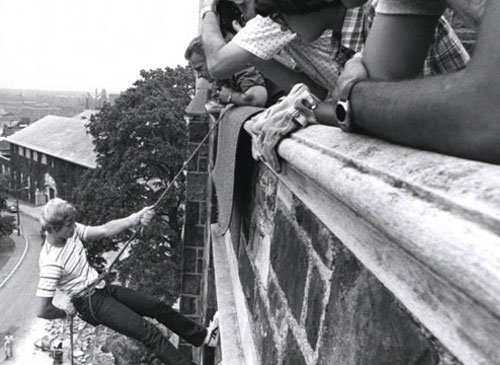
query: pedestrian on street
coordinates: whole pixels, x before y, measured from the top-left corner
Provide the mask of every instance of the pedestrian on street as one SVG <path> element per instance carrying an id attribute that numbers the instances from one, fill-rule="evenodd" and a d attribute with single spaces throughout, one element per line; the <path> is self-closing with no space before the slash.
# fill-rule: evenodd
<path id="1" fill-rule="evenodd" d="M 37 291 L 39 306 L 39 317 L 47 319 L 63 318 L 67 315 L 72 316 L 77 313 L 85 321 L 95 326 L 101 324 L 140 341 L 153 350 L 166 365 L 191 365 L 191 361 L 180 351 L 172 345 L 157 327 L 142 317 L 154 318 L 188 342 L 195 346 L 205 346 L 216 347 L 219 335 L 217 318 L 206 328 L 179 313 L 163 302 L 134 290 L 118 285 L 111 285 L 102 280 L 90 290 L 85 289 L 99 277 L 97 271 L 88 264 L 83 242 L 92 241 L 102 238 L 110 237 L 140 224 L 147 226 L 155 213 L 152 207 L 147 207 L 127 217 L 116 219 L 98 226 L 88 226 L 76 222 L 76 210 L 70 203 L 58 198 L 49 201 L 44 207 L 40 221 L 46 235 L 39 262 L 40 266 L 40 278 Z M 52 302 L 57 289 L 71 298 L 64 310 L 55 307 Z"/>
<path id="2" fill-rule="evenodd" d="M 4 339 L 4 343 L 5 357 L 6 360 L 13 357 L 13 335 L 8 332 L 5 337 Z"/>

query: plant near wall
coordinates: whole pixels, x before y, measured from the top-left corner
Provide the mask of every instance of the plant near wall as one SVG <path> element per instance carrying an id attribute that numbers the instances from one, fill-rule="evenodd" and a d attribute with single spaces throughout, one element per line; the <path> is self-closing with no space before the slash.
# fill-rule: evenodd
<path id="1" fill-rule="evenodd" d="M 1 246 L 10 245 L 11 243 L 7 240 L 3 240 L 4 237 L 11 235 L 16 227 L 15 218 L 14 216 L 6 214 L 2 214 L 0 217 L 0 251 L 3 250 Z M 0 212 L 3 212 L 7 210 L 7 205 L 8 183 L 9 179 L 8 175 L 0 174 Z"/>
<path id="2" fill-rule="evenodd" d="M 186 155 L 187 141 L 184 110 L 195 90 L 191 72 L 182 67 L 141 71 L 141 78 L 118 97 L 113 105 L 106 104 L 89 123 L 89 132 L 93 134 L 98 168 L 87 172 L 75 191 L 74 201 L 79 213 L 78 221 L 92 225 L 98 225 L 110 220 L 126 216 L 144 207 L 155 203 L 165 187 L 182 166 Z M 127 257 L 117 265 L 120 280 L 151 294 L 171 299 L 176 296 L 181 227 L 183 222 L 184 176 L 182 176 L 157 208 L 155 218 L 150 226 L 145 228 L 132 245 Z M 117 248 L 118 243 L 127 239 L 127 233 L 118 237 L 87 244 L 89 261 L 99 269 L 105 263 L 100 254 Z"/>

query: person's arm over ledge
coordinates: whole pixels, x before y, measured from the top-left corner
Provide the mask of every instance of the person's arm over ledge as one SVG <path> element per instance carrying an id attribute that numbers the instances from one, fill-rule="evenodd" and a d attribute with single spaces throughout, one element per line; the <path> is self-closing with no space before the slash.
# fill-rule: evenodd
<path id="1" fill-rule="evenodd" d="M 223 86 L 219 94 L 219 99 L 222 104 L 227 104 L 231 103 L 238 106 L 255 106 L 262 107 L 266 104 L 268 95 L 265 87 L 260 85 L 250 86 L 247 90 L 241 92 L 239 91 L 235 91 L 227 87 Z"/>
<path id="2" fill-rule="evenodd" d="M 486 6 L 485 13 L 479 32 L 475 52 L 471 62 L 464 70 L 447 75 L 415 80 L 396 82 L 377 82 L 363 81 L 356 84 L 352 90 L 350 98 L 354 123 L 367 133 L 398 143 L 413 147 L 487 162 L 500 163 L 500 47 L 497 42 L 500 35 L 500 2 L 489 0 Z"/>
<path id="3" fill-rule="evenodd" d="M 217 79 L 225 79 L 242 69 L 256 57 L 251 53 L 238 46 L 233 42 L 226 43 L 226 42 L 221 32 L 216 11 L 216 6 L 219 0 L 205 0 L 202 7 L 201 31 L 203 46 L 207 60 L 207 64 L 210 74 Z M 206 10 L 212 8 L 211 12 Z"/>

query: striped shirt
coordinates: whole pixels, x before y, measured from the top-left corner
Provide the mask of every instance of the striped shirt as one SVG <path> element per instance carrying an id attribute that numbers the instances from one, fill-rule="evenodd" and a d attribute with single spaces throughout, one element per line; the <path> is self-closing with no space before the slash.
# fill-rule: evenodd
<path id="1" fill-rule="evenodd" d="M 85 250 L 82 243 L 86 236 L 87 226 L 77 223 L 72 237 L 67 240 L 65 245 L 61 247 L 55 247 L 46 241 L 42 248 L 39 259 L 40 273 L 40 277 L 36 295 L 40 297 L 53 297 L 57 289 L 70 296 L 71 296 L 90 284 L 98 277 L 98 273 L 88 263 Z"/>
<path id="2" fill-rule="evenodd" d="M 267 60 L 280 56 L 292 58 L 296 65 L 295 69 L 302 71 L 326 89 L 331 90 L 335 88 L 338 76 L 347 60 L 363 49 L 366 39 L 374 18 L 378 0 L 370 0 L 365 5 L 351 9 L 347 9 L 340 32 L 325 31 L 320 38 L 311 43 L 304 42 L 288 29 L 281 29 L 280 25 L 267 17 L 257 16 L 249 21 L 235 36 L 232 40 L 235 44 L 262 59 Z M 425 76 L 460 70 L 468 63 L 470 57 L 446 19 L 441 17 L 436 28 L 433 43 L 429 50 L 422 73 Z"/>

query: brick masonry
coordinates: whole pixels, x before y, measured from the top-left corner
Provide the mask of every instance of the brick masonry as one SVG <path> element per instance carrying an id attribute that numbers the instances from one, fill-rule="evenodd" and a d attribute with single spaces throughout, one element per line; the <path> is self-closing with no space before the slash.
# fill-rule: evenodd
<path id="1" fill-rule="evenodd" d="M 253 178 L 252 207 L 251 215 L 245 218 L 249 221 L 240 227 L 250 227 L 250 232 L 240 235 L 238 258 L 240 278 L 253 324 L 254 342 L 262 364 L 324 365 L 331 364 L 408 364 L 431 365 L 459 364 L 406 310 L 398 301 L 342 244 L 291 192 L 285 189 L 268 169 L 257 169 Z"/>
<path id="2" fill-rule="evenodd" d="M 200 150 L 193 160 L 188 165 L 186 178 L 187 182 L 186 191 L 184 237 L 182 251 L 182 270 L 180 304 L 180 312 L 199 323 L 205 322 L 207 304 L 204 301 L 204 277 L 203 273 L 205 269 L 204 261 L 205 253 L 206 223 L 207 215 L 206 211 L 207 206 L 208 160 L 208 148 L 205 144 Z M 189 155 L 193 152 L 208 131 L 208 121 L 205 116 L 191 117 L 188 127 L 188 137 L 189 141 L 188 150 Z M 201 350 L 181 341 L 179 348 L 195 362 L 200 363 L 201 357 L 206 355 L 202 354 Z"/>

